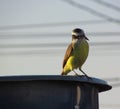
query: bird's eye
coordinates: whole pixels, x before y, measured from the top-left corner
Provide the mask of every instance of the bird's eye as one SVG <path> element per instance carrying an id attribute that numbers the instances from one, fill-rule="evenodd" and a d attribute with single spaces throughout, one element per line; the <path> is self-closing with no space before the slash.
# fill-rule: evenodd
<path id="1" fill-rule="evenodd" d="M 78 36 L 74 35 L 71 36 L 75 39 L 78 39 Z"/>

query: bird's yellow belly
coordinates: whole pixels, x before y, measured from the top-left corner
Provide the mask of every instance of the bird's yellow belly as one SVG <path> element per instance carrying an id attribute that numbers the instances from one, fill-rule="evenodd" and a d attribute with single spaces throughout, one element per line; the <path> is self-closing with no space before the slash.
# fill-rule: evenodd
<path id="1" fill-rule="evenodd" d="M 78 44 L 75 49 L 74 49 L 72 54 L 69 58 L 68 60 L 68 64 L 74 69 L 79 68 L 77 67 L 81 68 L 81 67 L 84 63 L 86 60 L 88 56 L 89 48 L 88 44 L 85 40 L 85 42 L 81 42 L 79 46 Z"/>

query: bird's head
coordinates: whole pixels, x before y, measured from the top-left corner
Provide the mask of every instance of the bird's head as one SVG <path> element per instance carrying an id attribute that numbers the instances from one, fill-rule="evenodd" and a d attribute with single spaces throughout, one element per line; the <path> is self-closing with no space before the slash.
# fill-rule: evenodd
<path id="1" fill-rule="evenodd" d="M 78 39 L 76 40 L 80 39 L 84 39 L 89 40 L 85 35 L 84 31 L 83 30 L 79 28 L 75 28 L 72 32 L 72 40 L 74 40 Z"/>

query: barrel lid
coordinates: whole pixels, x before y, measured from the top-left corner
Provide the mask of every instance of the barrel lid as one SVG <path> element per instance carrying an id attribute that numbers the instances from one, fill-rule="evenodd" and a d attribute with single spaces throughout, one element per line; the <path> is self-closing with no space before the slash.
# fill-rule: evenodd
<path id="1" fill-rule="evenodd" d="M 113 87 L 111 86 L 105 81 L 104 80 L 92 77 L 89 78 L 91 79 L 86 78 L 86 76 L 68 76 L 52 75 L 25 75 L 23 76 L 0 76 L 0 82 L 9 82 L 24 81 L 37 81 L 35 80 L 40 81 L 40 80 L 49 81 L 61 81 L 72 82 L 76 82 L 81 84 L 85 83 L 94 85 L 98 88 L 99 92 L 101 92 L 109 90 Z"/>

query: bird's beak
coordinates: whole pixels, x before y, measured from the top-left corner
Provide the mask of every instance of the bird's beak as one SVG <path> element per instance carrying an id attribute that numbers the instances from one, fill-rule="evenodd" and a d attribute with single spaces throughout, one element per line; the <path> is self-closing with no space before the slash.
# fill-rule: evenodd
<path id="1" fill-rule="evenodd" d="M 85 35 L 85 39 L 89 41 L 89 40 Z"/>

